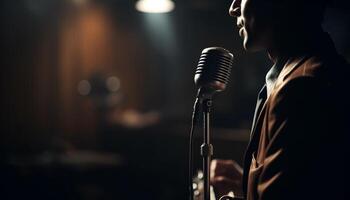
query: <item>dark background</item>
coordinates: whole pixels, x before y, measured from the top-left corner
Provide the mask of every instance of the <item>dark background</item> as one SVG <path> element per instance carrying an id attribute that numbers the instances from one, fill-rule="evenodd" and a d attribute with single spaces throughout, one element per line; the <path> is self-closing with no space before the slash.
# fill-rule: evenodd
<path id="1" fill-rule="evenodd" d="M 214 148 L 214 157 L 235 159 L 241 163 L 249 135 L 249 130 L 258 90 L 263 85 L 265 73 L 271 65 L 265 53 L 244 53 L 234 20 L 227 14 L 231 0 L 177 0 L 175 11 L 165 14 L 147 14 L 136 11 L 134 5 L 136 1 L 122 0 L 3 0 L 1 4 L 1 133 L 0 144 L 1 156 L 0 199 L 183 199 L 187 198 L 187 166 L 188 136 L 192 105 L 195 92 L 193 76 L 201 50 L 210 46 L 220 46 L 230 50 L 235 56 L 230 84 L 226 90 L 215 98 L 212 114 L 212 133 Z M 346 1 L 336 1 L 327 12 L 324 27 L 331 35 L 339 52 L 350 61 L 350 16 Z M 201 140 L 199 128 L 196 137 L 196 168 L 200 167 L 201 162 L 198 151 Z"/>

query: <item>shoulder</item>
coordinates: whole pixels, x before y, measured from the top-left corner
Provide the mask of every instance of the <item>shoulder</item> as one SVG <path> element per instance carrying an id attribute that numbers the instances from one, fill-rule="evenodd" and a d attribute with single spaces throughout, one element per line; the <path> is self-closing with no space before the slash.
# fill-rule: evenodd
<path id="1" fill-rule="evenodd" d="M 296 59 L 292 59 L 288 61 L 283 70 L 285 73 L 279 78 L 283 79 L 283 82 L 287 83 L 290 81 L 303 77 L 313 77 L 315 80 L 329 82 L 336 82 L 342 79 L 346 79 L 348 75 L 350 69 L 349 65 L 344 58 L 337 54 L 332 55 L 317 55 L 307 56 L 300 58 Z"/>
<path id="2" fill-rule="evenodd" d="M 347 105 L 347 91 L 350 86 L 348 79 L 350 66 L 341 56 L 333 56 L 310 56 L 297 59 L 287 62 L 278 79 L 274 90 L 271 94 L 269 101 L 271 108 L 276 108 L 281 109 L 281 107 L 293 111 L 302 109 L 319 108 L 326 109 L 324 107 L 333 108 Z"/>
<path id="3" fill-rule="evenodd" d="M 325 92 L 330 91 L 340 91 L 341 96 L 349 85 L 348 81 L 350 72 L 350 66 L 341 56 L 337 55 L 328 55 L 330 56 L 322 55 L 306 56 L 298 58 L 293 58 L 288 61 L 281 72 L 279 76 L 273 93 L 283 93 L 287 90 L 292 90 L 288 92 L 297 92 L 294 94 L 300 94 L 304 91 L 310 90 L 319 89 Z"/>

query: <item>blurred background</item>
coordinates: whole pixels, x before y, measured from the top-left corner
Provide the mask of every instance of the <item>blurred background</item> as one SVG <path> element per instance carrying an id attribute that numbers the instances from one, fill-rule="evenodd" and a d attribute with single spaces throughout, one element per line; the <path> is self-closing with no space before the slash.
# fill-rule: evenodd
<path id="1" fill-rule="evenodd" d="M 226 90 L 215 98 L 212 113 L 212 134 L 214 149 L 214 158 L 225 158 L 234 159 L 241 163 L 247 142 L 257 94 L 264 81 L 265 74 L 271 65 L 265 53 L 244 53 L 233 18 L 228 16 L 229 0 L 176 0 L 168 2 L 164 0 L 149 0 L 151 7 L 142 7 L 142 2 L 131 0 L 2 0 L 1 4 L 1 78 L 0 199 L 80 199 L 84 200 L 107 199 L 187 199 L 188 136 L 195 89 L 193 77 L 201 51 L 209 46 L 222 46 L 236 55 L 230 83 Z M 345 1 L 336 1 L 327 12 L 324 27 L 331 35 L 339 52 L 350 62 L 350 10 Z M 201 129 L 197 129 L 195 140 L 196 169 L 201 166 L 199 147 L 201 143 Z M 153 7 L 156 5 L 169 5 L 165 8 Z"/>

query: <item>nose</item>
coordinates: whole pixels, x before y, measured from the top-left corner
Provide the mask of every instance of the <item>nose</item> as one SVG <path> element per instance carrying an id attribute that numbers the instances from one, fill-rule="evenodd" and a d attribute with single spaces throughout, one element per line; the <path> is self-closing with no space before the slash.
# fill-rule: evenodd
<path id="1" fill-rule="evenodd" d="M 243 0 L 233 0 L 233 1 L 229 9 L 229 15 L 233 17 L 239 17 L 241 14 L 241 1 Z"/>

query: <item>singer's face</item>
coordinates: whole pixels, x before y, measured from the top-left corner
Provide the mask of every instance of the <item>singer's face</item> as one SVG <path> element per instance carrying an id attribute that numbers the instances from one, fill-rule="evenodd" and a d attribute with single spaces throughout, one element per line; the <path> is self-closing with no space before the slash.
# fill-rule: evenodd
<path id="1" fill-rule="evenodd" d="M 273 18 L 272 16 L 274 12 L 272 2 L 274 1 L 266 0 L 233 0 L 233 1 L 230 7 L 229 14 L 237 19 L 237 26 L 239 30 L 239 34 L 243 41 L 243 45 L 246 50 L 251 51 L 256 51 L 266 49 L 268 49 L 271 44 L 272 35 L 273 27 Z"/>

